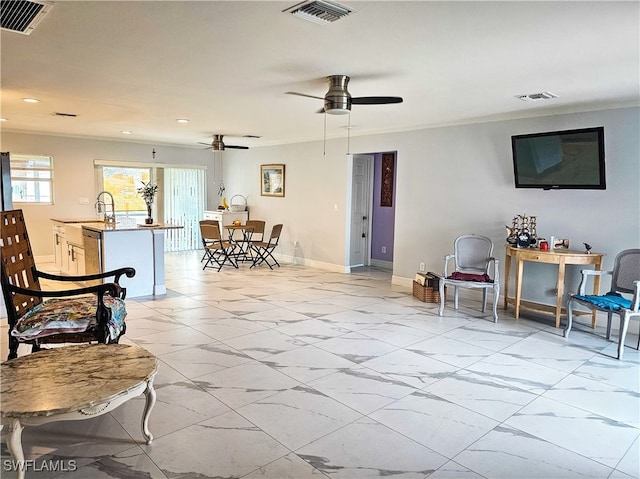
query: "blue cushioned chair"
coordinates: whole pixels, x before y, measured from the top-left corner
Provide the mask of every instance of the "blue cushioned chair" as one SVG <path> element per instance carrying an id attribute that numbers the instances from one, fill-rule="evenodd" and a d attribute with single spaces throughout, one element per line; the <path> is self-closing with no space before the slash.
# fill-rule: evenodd
<path id="1" fill-rule="evenodd" d="M 623 354 L 625 338 L 627 332 L 630 318 L 640 319 L 640 249 L 630 249 L 620 252 L 616 257 L 613 271 L 582 270 L 582 277 L 577 294 L 571 295 L 567 305 L 567 322 L 564 332 L 564 338 L 568 337 L 572 326 L 573 310 L 579 305 L 586 307 L 593 311 L 600 311 L 607 314 L 607 323 L 606 338 L 610 340 L 613 314 L 618 314 L 620 318 L 617 358 L 621 359 Z M 611 289 L 606 295 L 585 295 L 587 283 L 590 277 L 600 276 L 611 275 Z M 637 348 L 640 349 L 640 333 Z M 632 296 L 631 298 L 627 298 L 623 295 Z"/>

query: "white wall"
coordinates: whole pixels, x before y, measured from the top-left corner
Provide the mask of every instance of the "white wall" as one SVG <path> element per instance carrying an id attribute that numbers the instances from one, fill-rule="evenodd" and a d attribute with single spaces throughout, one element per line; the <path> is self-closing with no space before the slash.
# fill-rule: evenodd
<path id="1" fill-rule="evenodd" d="M 570 237 L 574 249 L 582 249 L 582 242 L 589 242 L 596 251 L 605 253 L 605 268 L 610 268 L 618 250 L 640 246 L 640 107 L 627 108 L 429 129 L 351 138 L 350 151 L 355 154 L 397 150 L 396 213 L 394 260 L 394 281 L 408 284 L 422 261 L 430 271 L 441 271 L 443 255 L 450 252 L 454 238 L 460 234 L 472 232 L 489 236 L 496 245 L 495 255 L 504 263 L 505 228 L 516 214 L 537 215 L 539 236 Z M 227 199 L 238 193 L 247 197 L 251 218 L 267 220 L 267 231 L 276 223 L 284 223 L 280 252 L 298 262 L 342 271 L 346 262 L 344 244 L 347 192 L 347 143 L 345 138 L 327 141 L 325 157 L 322 142 L 225 151 L 222 159 Z M 65 138 L 2 132 L 2 152 L 52 154 L 55 162 L 56 202 L 55 206 L 25 208 L 35 255 L 51 254 L 51 217 L 92 216 L 94 207 L 78 205 L 78 197 L 95 198 L 92 160 L 96 158 L 150 162 L 152 145 Z M 519 134 L 604 125 L 607 172 L 607 189 L 603 191 L 560 190 L 554 191 L 514 189 L 510 137 Z M 212 183 L 213 160 L 211 151 L 155 146 L 158 163 L 208 164 L 209 209 L 218 204 L 217 185 Z M 534 300 L 553 297 L 556 273 L 551 265 L 527 264 L 525 272 L 530 280 L 525 281 L 523 297 Z M 286 164 L 285 198 L 260 197 L 259 166 L 271 163 Z M 568 270 L 568 290 L 576 289 L 578 267 Z"/>
<path id="2" fill-rule="evenodd" d="M 570 238 L 573 249 L 582 250 L 584 241 L 590 243 L 595 251 L 605 253 L 605 268 L 610 269 L 619 250 L 640 246 L 640 108 L 627 108 L 429 129 L 398 133 L 351 138 L 351 153 L 364 153 L 397 150 L 397 180 L 394 264 L 394 281 L 405 284 L 414 276 L 420 262 L 424 262 L 428 270 L 441 272 L 443 256 L 451 251 L 454 238 L 460 234 L 472 232 L 489 236 L 496 243 L 495 254 L 504 265 L 505 228 L 516 214 L 537 215 L 538 235 Z M 245 191 L 250 197 L 251 217 L 284 223 L 282 254 L 294 255 L 293 241 L 298 240 L 301 246 L 295 254 L 308 260 L 344 266 L 344 209 L 346 197 L 346 139 L 328 141 L 327 156 L 323 158 L 321 142 L 254 149 L 225 156 L 225 171 L 228 190 Z M 601 191 L 567 190 L 551 191 L 514 188 L 510 136 L 517 134 L 588 127 L 605 126 L 607 190 Z M 523 296 L 527 299 L 553 301 L 557 270 L 552 265 L 526 264 Z M 286 163 L 286 199 L 259 197 L 259 164 Z M 577 288 L 579 267 L 568 267 L 567 291 Z M 337 202 L 339 211 L 332 211 Z"/>
<path id="3" fill-rule="evenodd" d="M 134 162 L 182 165 L 204 165 L 208 167 L 208 195 L 213 205 L 217 204 L 215 197 L 217 187 L 209 184 L 213 167 L 213 155 L 211 151 L 196 148 L 192 149 L 125 142 L 85 139 L 16 133 L 3 131 L 0 138 L 0 151 L 8 151 L 15 154 L 53 155 L 54 167 L 54 205 L 35 205 L 19 204 L 14 207 L 23 209 L 28 228 L 33 251 L 36 256 L 53 256 L 52 227 L 50 218 L 96 218 L 94 204 L 98 191 L 95 185 L 93 163 L 94 159 Z M 89 198 L 89 205 L 80 205 L 79 198 Z M 151 158 L 153 148 L 156 152 L 156 159 Z"/>
<path id="4" fill-rule="evenodd" d="M 266 220 L 266 234 L 274 224 L 280 223 L 284 225 L 280 243 L 280 252 L 298 262 L 340 271 L 344 270 L 345 258 L 344 238 L 345 232 L 345 204 L 347 196 L 347 171 L 346 142 L 336 141 L 327 144 L 327 155 L 323 157 L 323 146 L 321 142 L 285 145 L 276 147 L 255 148 L 247 151 L 229 150 L 225 151 L 223 170 L 228 198 L 238 193 L 246 196 L 250 211 L 250 218 Z M 260 168 L 261 164 L 285 164 L 285 198 L 260 196 Z"/>

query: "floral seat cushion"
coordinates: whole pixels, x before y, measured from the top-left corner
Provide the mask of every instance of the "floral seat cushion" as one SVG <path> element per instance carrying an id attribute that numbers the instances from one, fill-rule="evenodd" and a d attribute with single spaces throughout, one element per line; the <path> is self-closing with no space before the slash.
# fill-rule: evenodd
<path id="1" fill-rule="evenodd" d="M 97 322 L 96 319 L 97 297 L 93 295 L 66 299 L 53 299 L 45 301 L 31 310 L 20 319 L 11 332 L 12 336 L 22 340 L 31 340 L 61 333 L 76 333 L 83 332 L 95 326 Z M 104 303 L 111 311 L 111 318 L 108 324 L 110 340 L 118 339 L 123 329 L 126 312 L 124 301 L 118 298 L 104 296 Z"/>

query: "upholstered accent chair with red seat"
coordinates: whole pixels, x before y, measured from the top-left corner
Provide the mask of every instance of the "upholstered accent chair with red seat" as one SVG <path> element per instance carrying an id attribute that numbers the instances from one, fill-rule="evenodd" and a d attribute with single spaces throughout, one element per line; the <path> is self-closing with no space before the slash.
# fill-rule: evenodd
<path id="1" fill-rule="evenodd" d="M 487 294 L 489 290 L 493 291 L 493 321 L 498 322 L 497 306 L 500 288 L 499 283 L 499 261 L 492 256 L 494 244 L 488 237 L 474 234 L 467 234 L 458 237 L 454 242 L 454 253 L 445 255 L 443 273 L 442 278 L 439 283 L 440 293 L 440 300 L 439 315 L 442 317 L 446 301 L 446 287 L 453 288 L 454 294 L 454 309 L 458 309 L 458 302 L 459 288 L 482 289 L 482 312 L 486 312 Z"/>

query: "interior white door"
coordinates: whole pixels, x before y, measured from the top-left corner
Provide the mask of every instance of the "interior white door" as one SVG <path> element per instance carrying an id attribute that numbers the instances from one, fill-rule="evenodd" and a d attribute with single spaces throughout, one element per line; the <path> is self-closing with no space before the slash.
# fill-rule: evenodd
<path id="1" fill-rule="evenodd" d="M 353 159 L 353 164 L 351 217 L 350 266 L 355 267 L 369 264 L 369 229 L 371 182 L 371 163 L 372 157 L 365 155 L 355 155 Z"/>

